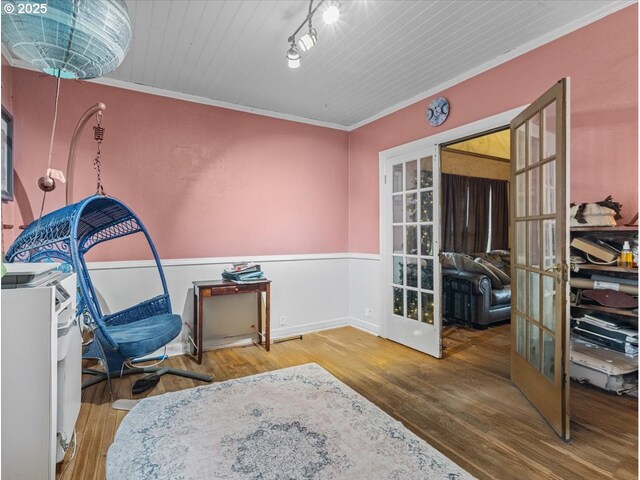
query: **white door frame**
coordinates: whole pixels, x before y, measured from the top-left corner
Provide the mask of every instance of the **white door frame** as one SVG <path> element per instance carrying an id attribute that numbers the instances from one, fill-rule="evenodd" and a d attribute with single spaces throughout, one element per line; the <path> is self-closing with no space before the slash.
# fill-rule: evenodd
<path id="1" fill-rule="evenodd" d="M 379 227 L 380 249 L 380 295 L 382 307 L 380 334 L 382 338 L 387 338 L 387 312 L 392 312 L 391 297 L 388 293 L 390 286 L 391 272 L 389 267 L 390 261 L 392 242 L 391 234 L 385 228 L 389 223 L 392 214 L 390 204 L 385 197 L 385 172 L 394 160 L 399 160 L 403 158 L 420 158 L 439 154 L 437 150 L 440 144 L 445 143 L 486 131 L 504 126 L 508 127 L 512 119 L 522 112 L 528 105 L 525 105 L 470 123 L 379 152 Z M 441 282 L 434 282 L 434 301 L 440 302 L 439 315 L 433 320 L 441 326 L 442 320 L 442 295 Z M 441 274 L 440 269 L 434 269 L 434 276 L 440 278 Z M 440 171 L 434 173 L 434 181 L 440 179 Z M 440 199 L 434 199 L 434 205 L 440 208 Z M 433 242 L 441 242 L 438 237 Z M 437 215 L 433 219 L 441 217 Z"/>

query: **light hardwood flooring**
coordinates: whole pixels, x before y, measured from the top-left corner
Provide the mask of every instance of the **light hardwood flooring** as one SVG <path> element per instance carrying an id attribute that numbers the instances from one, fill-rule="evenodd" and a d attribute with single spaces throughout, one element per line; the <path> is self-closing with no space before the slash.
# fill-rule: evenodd
<path id="1" fill-rule="evenodd" d="M 515 479 L 638 479 L 638 400 L 628 396 L 621 397 L 571 382 L 571 441 L 566 443 L 559 439 L 537 412 L 511 383 L 509 376 L 509 325 L 481 331 L 448 328 L 445 332 L 446 359 L 437 360 L 403 346 L 348 327 L 306 335 L 303 339 L 274 344 L 269 353 L 257 347 L 232 348 L 206 352 L 201 367 L 184 356 L 170 358 L 169 366 L 211 373 L 220 381 L 310 362 L 315 362 L 407 426 L 411 430 L 478 478 Z M 112 410 L 106 384 L 102 383 L 83 391 L 83 403 L 77 424 L 78 446 L 75 459 L 63 465 L 62 479 L 104 479 L 107 451 L 126 412 Z M 201 383 L 165 375 L 149 396 L 191 387 Z M 113 382 L 116 398 L 131 398 L 131 377 Z"/>

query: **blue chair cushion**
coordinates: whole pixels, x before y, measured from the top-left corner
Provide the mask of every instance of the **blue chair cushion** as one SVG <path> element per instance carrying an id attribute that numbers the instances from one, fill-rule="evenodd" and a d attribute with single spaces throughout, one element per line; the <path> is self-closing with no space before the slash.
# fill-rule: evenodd
<path id="1" fill-rule="evenodd" d="M 162 347 L 178 336 L 182 328 L 182 320 L 180 316 L 175 314 L 163 314 L 154 316 L 126 324 L 114 326 L 108 326 L 107 331 L 118 344 L 121 355 L 126 358 L 137 358 L 151 353 Z"/>

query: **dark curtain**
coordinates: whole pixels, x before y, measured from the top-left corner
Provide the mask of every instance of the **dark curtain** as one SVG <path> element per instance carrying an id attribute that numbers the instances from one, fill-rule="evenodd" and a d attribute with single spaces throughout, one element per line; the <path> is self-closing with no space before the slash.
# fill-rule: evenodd
<path id="1" fill-rule="evenodd" d="M 443 251 L 466 253 L 477 253 L 486 251 L 489 238 L 489 227 L 491 223 L 491 249 L 508 249 L 508 183 L 505 181 L 445 174 L 441 178 L 443 191 L 442 225 Z M 492 207 L 490 213 L 489 206 L 490 197 Z"/>
<path id="2" fill-rule="evenodd" d="M 442 222 L 443 230 L 442 234 L 443 244 L 442 250 L 448 252 L 464 252 L 464 246 L 465 242 L 463 232 L 466 230 L 467 192 L 467 177 L 447 174 L 442 174 L 441 179 L 443 191 Z"/>
<path id="3" fill-rule="evenodd" d="M 467 230 L 465 234 L 466 246 L 465 253 L 473 253 L 486 252 L 487 248 L 489 229 L 489 205 L 490 187 L 489 180 L 482 178 L 468 177 L 468 196 L 469 202 L 468 206 L 469 210 Z"/>
<path id="4" fill-rule="evenodd" d="M 509 230 L 509 182 L 502 180 L 489 180 L 491 187 L 491 201 L 492 205 L 491 220 L 491 250 L 507 250 L 509 246 L 509 240 L 508 236 Z"/>

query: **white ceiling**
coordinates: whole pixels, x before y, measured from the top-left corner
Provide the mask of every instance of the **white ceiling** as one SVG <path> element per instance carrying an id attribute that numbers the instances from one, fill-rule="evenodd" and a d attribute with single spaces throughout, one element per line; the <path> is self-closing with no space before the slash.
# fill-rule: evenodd
<path id="1" fill-rule="evenodd" d="M 401 0 L 341 0 L 341 15 L 339 23 L 329 26 L 323 23 L 320 10 L 313 19 L 318 32 L 318 44 L 302 58 L 302 66 L 296 70 L 288 69 L 286 59 L 287 39 L 305 18 L 309 3 L 303 0 L 127 0 L 133 27 L 133 41 L 128 54 L 121 66 L 108 77 L 113 79 L 237 105 L 346 128 L 352 127 L 433 93 L 453 79 L 462 77 L 534 47 L 572 29 L 632 3 L 628 1 L 508 0 L 405 1 Z"/>

